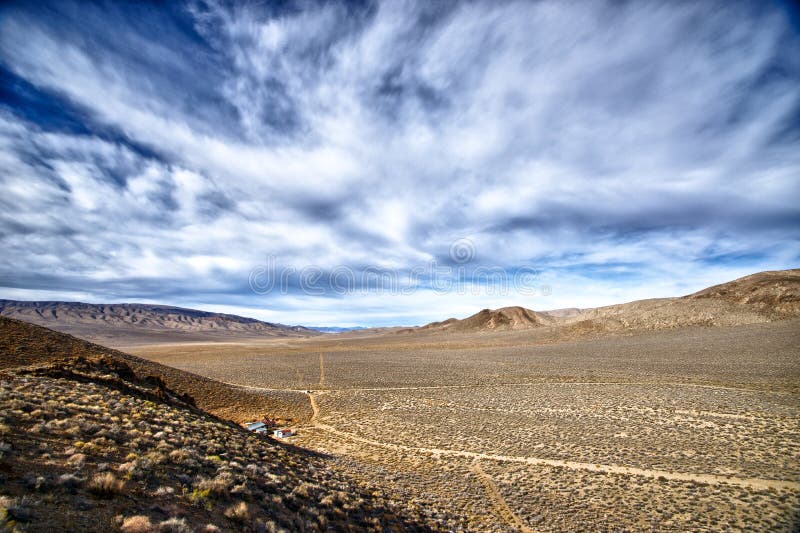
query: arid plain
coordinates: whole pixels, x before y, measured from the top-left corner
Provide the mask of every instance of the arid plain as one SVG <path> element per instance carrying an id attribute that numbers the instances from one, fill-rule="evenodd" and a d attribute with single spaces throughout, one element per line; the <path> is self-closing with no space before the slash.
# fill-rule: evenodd
<path id="1" fill-rule="evenodd" d="M 232 422 L 214 442 L 246 439 L 252 453 L 217 467 L 217 477 L 240 466 L 266 451 L 291 454 L 290 470 L 320 490 L 318 498 L 330 503 L 326 487 L 349 487 L 360 529 L 385 530 L 394 520 L 408 528 L 459 531 L 796 531 L 800 525 L 800 269 L 760 273 L 680 297 L 638 301 L 596 309 L 538 312 L 519 307 L 485 310 L 463 319 L 449 319 L 417 328 L 389 328 L 327 335 L 234 317 L 177 308 L 5 301 L 1 352 L 10 384 L 19 383 L 7 398 L 13 408 L 6 424 L 15 446 L 33 453 L 23 421 L 46 415 L 29 396 L 30 375 L 119 388 L 180 406 L 187 402 L 201 411 L 169 414 L 199 424 L 205 415 Z M 240 495 L 226 489 L 199 507 L 194 494 L 203 494 L 214 465 L 192 478 L 156 468 L 161 478 L 130 478 L 127 489 L 141 497 L 170 500 L 191 522 L 237 521 L 257 530 L 266 524 L 297 524 L 280 510 L 285 500 L 254 475 L 242 481 L 255 487 Z M 301 496 L 319 512 L 303 519 L 301 530 L 315 531 L 347 518 L 303 488 Z M 243 431 L 240 425 L 266 417 L 297 431 L 288 440 L 260 437 Z M 96 472 L 106 468 L 107 442 L 96 438 Z M 63 469 L 59 457 L 76 455 L 69 431 L 62 436 L 64 451 L 50 462 Z M 109 345 L 117 351 L 40 327 L 60 328 Z M 140 521 L 152 514 L 142 501 L 126 511 Z M 196 449 L 209 448 L 202 434 L 186 435 Z M 132 442 L 140 453 L 150 445 L 137 434 Z M 318 465 L 305 464 L 304 453 L 319 459 Z M 36 326 L 12 319 L 15 315 L 42 325 Z M 117 513 L 108 522 L 128 519 Z M 214 460 L 217 448 L 204 453 Z"/>
<path id="2" fill-rule="evenodd" d="M 723 327 L 693 327 L 620 335 L 566 338 L 556 329 L 479 333 L 403 332 L 362 333 L 299 339 L 134 346 L 129 351 L 162 363 L 256 391 L 295 389 L 299 411 L 308 406 L 293 444 L 330 454 L 348 470 L 367 479 L 383 479 L 400 501 L 464 518 L 450 527 L 486 531 L 549 531 L 583 529 L 636 530 L 794 530 L 800 507 L 800 365 L 800 320 Z"/>

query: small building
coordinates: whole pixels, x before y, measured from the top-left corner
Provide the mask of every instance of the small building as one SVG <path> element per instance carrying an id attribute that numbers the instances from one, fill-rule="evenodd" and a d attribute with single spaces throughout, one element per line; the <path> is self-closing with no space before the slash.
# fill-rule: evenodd
<path id="1" fill-rule="evenodd" d="M 248 431 L 252 431 L 258 433 L 262 433 L 267 431 L 267 425 L 262 422 L 255 422 L 251 423 L 247 423 L 246 427 Z"/>
<path id="2" fill-rule="evenodd" d="M 273 432 L 273 435 L 278 438 L 285 438 L 289 437 L 293 435 L 293 433 L 291 429 L 287 429 L 283 428 L 285 429 L 278 429 Z"/>

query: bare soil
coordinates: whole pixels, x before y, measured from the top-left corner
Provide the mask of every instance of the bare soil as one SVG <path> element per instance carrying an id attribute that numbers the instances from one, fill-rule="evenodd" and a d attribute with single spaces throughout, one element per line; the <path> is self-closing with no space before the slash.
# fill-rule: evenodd
<path id="1" fill-rule="evenodd" d="M 141 355 L 268 394 L 274 389 L 312 390 L 308 395 L 312 415 L 292 442 L 327 455 L 360 478 L 385 480 L 402 500 L 460 517 L 466 531 L 658 530 L 662 531 L 745 530 L 793 531 L 799 526 L 800 492 L 800 319 L 721 327 L 689 327 L 572 339 L 546 328 L 499 332 L 380 334 L 358 333 L 306 339 L 248 343 L 161 345 L 132 348 Z M 324 385 L 320 385 L 320 353 L 324 361 Z"/>

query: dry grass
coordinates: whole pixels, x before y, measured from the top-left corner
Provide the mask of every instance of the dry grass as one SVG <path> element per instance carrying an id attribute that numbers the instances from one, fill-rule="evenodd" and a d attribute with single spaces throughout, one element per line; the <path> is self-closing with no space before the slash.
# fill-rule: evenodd
<path id="1" fill-rule="evenodd" d="M 310 416 L 306 402 L 302 395 L 289 392 L 265 392 L 257 394 L 240 388 L 227 385 L 199 375 L 183 371 L 156 363 L 122 352 L 101 346 L 38 326 L 0 316 L 0 369 L 45 363 L 64 358 L 106 356 L 128 365 L 139 378 L 154 376 L 163 381 L 164 385 L 177 393 L 189 395 L 198 407 L 221 417 L 239 422 L 261 417 L 303 419 Z"/>
<path id="2" fill-rule="evenodd" d="M 351 528 L 357 531 L 381 531 L 384 527 L 420 531 L 439 530 L 438 522 L 391 502 L 376 484 L 356 479 L 325 457 L 284 446 L 182 404 L 177 397 L 157 398 L 157 388 L 151 381 L 120 377 L 121 368 L 103 358 L 74 360 L 71 370 L 67 362 L 4 372 L 0 381 L 0 411 L 3 424 L 8 428 L 0 442 L 1 516 L 5 528 L 33 531 L 118 529 L 147 530 L 149 520 L 151 531 L 248 530 L 318 530 Z M 340 505 L 334 509 L 319 502 L 332 495 L 341 495 Z"/>
<path id="3" fill-rule="evenodd" d="M 690 328 L 589 341 L 545 343 L 547 330 L 480 335 L 360 336 L 329 337 L 278 344 L 154 347 L 148 355 L 218 378 L 263 386 L 316 388 L 319 351 L 325 354 L 325 391 L 316 395 L 321 411 L 318 422 L 336 429 L 303 428 L 293 443 L 332 455 L 337 463 L 360 479 L 379 479 L 392 486 L 398 502 L 420 509 L 428 516 L 457 516 L 461 519 L 446 526 L 476 531 L 509 531 L 511 527 L 486 502 L 486 488 L 470 469 L 470 458 L 419 450 L 426 448 L 481 454 L 575 462 L 614 468 L 620 466 L 675 473 L 687 478 L 678 480 L 488 460 L 481 463 L 514 514 L 535 530 L 690 530 L 696 527 L 736 530 L 751 524 L 763 530 L 791 530 L 797 521 L 798 491 L 791 489 L 768 490 L 716 482 L 727 476 L 800 482 L 800 410 L 798 353 L 800 324 L 797 320 L 723 328 Z M 689 481 L 715 475 L 714 483 Z M 303 382 L 293 384 L 299 369 Z"/>
<path id="4" fill-rule="evenodd" d="M 89 482 L 87 486 L 89 492 L 97 496 L 105 498 L 111 498 L 122 493 L 125 485 L 124 481 L 119 479 L 113 474 L 109 472 L 107 472 L 100 474 L 96 474 Z"/>
<path id="5" fill-rule="evenodd" d="M 124 519 L 120 527 L 121 533 L 151 533 L 154 527 L 149 518 L 144 515 L 138 515 L 136 516 L 128 517 Z"/>

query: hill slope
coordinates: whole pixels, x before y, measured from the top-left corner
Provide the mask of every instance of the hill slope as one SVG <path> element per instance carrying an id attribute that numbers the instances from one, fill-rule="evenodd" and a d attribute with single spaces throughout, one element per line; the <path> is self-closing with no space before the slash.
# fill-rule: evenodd
<path id="1" fill-rule="evenodd" d="M 800 316 L 800 269 L 761 272 L 708 288 L 683 297 L 643 300 L 586 310 L 576 316 L 565 321 L 565 327 L 578 330 L 595 331 L 653 330 L 689 326 L 728 326 L 775 321 Z"/>
<path id="2" fill-rule="evenodd" d="M 280 391 L 255 393 L 248 390 L 216 381 L 108 348 L 33 324 L 0 316 L 0 369 L 7 369 L 37 364 L 46 364 L 58 359 L 81 356 L 90 357 L 106 356 L 130 366 L 139 378 L 153 376 L 163 380 L 166 385 L 180 394 L 187 394 L 192 397 L 199 408 L 226 419 L 242 422 L 263 417 L 303 420 L 311 416 L 304 394 Z"/>
<path id="3" fill-rule="evenodd" d="M 749 307 L 767 316 L 776 318 L 800 316 L 800 269 L 779 271 L 767 271 L 743 277 L 730 282 L 713 286 L 682 298 L 682 300 L 716 300 L 729 302 L 733 304 Z"/>
<path id="4" fill-rule="evenodd" d="M 443 331 L 476 332 L 523 330 L 540 327 L 552 324 L 555 320 L 551 317 L 522 307 L 514 306 L 494 310 L 484 309 L 469 317 L 460 320 L 453 318 L 440 322 L 431 323 L 418 329 L 424 331 Z"/>
<path id="5" fill-rule="evenodd" d="M 729 326 L 767 322 L 800 316 L 800 269 L 761 272 L 708 288 L 683 297 L 651 299 L 589 309 L 572 308 L 538 312 L 520 307 L 508 307 L 495 310 L 485 309 L 462 320 L 451 318 L 441 322 L 434 322 L 418 328 L 403 329 L 400 333 L 425 332 L 478 332 L 536 330 L 548 326 L 556 334 L 551 338 L 563 340 L 588 334 L 593 334 L 656 330 L 688 326 Z"/>
<path id="6" fill-rule="evenodd" d="M 113 357 L 102 355 L 50 360 L 44 364 L 0 370 L 0 529 L 10 531 L 120 531 L 124 533 L 217 531 L 428 531 L 445 529 L 421 512 L 397 504 L 376 485 L 353 478 L 325 456 L 281 444 L 215 418 L 191 406 L 152 380 L 138 378 L 129 366 Z"/>
<path id="7" fill-rule="evenodd" d="M 141 339 L 147 342 L 157 342 L 161 340 L 198 340 L 234 337 L 296 337 L 316 335 L 320 333 L 301 326 L 290 326 L 265 322 L 241 316 L 160 305 L 138 304 L 91 304 L 76 302 L 0 300 L 0 315 L 22 320 L 86 338 L 103 341 L 107 339 L 129 342 Z"/>

